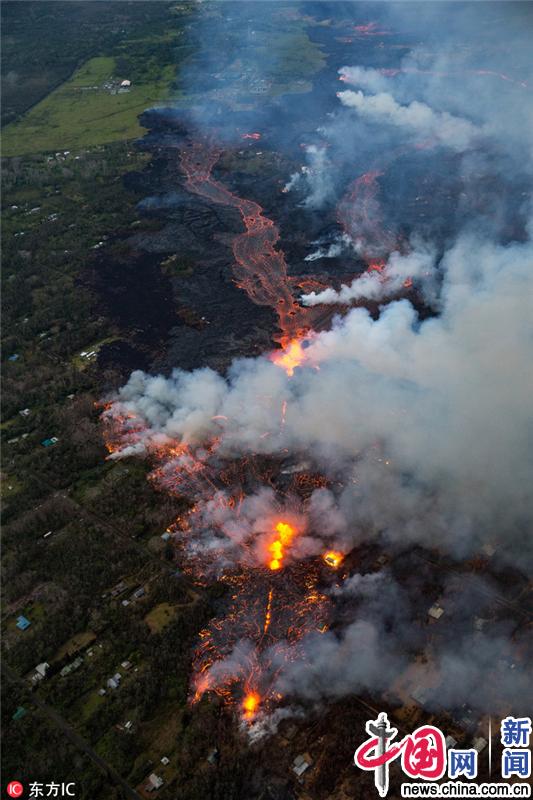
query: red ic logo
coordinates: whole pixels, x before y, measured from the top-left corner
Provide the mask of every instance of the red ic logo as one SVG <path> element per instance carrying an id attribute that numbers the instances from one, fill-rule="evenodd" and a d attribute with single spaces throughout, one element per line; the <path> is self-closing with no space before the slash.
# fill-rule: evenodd
<path id="1" fill-rule="evenodd" d="M 24 789 L 23 785 L 18 781 L 10 781 L 7 786 L 7 791 L 8 795 L 12 798 L 19 798 L 23 796 Z"/>

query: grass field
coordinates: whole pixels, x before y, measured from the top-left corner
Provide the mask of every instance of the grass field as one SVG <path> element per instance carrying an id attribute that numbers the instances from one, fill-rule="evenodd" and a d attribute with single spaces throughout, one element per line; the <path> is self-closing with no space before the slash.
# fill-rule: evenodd
<path id="1" fill-rule="evenodd" d="M 168 603 L 161 603 L 157 605 L 146 615 L 144 619 L 150 629 L 151 633 L 159 633 L 175 616 L 177 609 Z"/>
<path id="2" fill-rule="evenodd" d="M 168 66 L 163 69 L 160 80 L 132 85 L 129 92 L 121 94 L 111 94 L 102 85 L 112 77 L 116 79 L 128 76 L 118 76 L 114 73 L 115 61 L 110 57 L 98 57 L 91 59 L 79 68 L 70 79 L 34 107 L 19 121 L 7 126 L 3 133 L 3 156 L 10 156 L 61 150 L 75 150 L 120 140 L 129 140 L 141 136 L 144 132 L 138 121 L 138 115 L 151 106 L 167 96 L 168 88 L 174 76 L 174 67 Z"/>

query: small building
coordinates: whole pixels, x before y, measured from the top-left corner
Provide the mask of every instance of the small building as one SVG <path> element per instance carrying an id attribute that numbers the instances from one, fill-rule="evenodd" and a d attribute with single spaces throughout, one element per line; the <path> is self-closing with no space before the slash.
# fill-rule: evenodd
<path id="1" fill-rule="evenodd" d="M 165 766 L 166 766 L 170 763 L 170 759 L 168 757 L 164 756 L 161 759 L 161 763 Z"/>
<path id="2" fill-rule="evenodd" d="M 107 693 L 105 688 L 100 688 L 98 691 L 98 695 L 101 697 L 105 696 Z"/>
<path id="3" fill-rule="evenodd" d="M 306 770 L 310 767 L 313 762 L 311 757 L 308 753 L 304 753 L 299 755 L 294 759 L 292 768 L 294 773 L 300 778 Z"/>
<path id="4" fill-rule="evenodd" d="M 473 748 L 479 753 L 480 753 L 484 750 L 488 743 L 486 739 L 482 737 L 479 737 L 473 740 Z"/>
<path id="5" fill-rule="evenodd" d="M 137 599 L 138 599 L 144 596 L 146 592 L 145 593 L 145 588 L 142 586 L 137 589 L 136 589 L 132 595 L 132 598 Z"/>
<path id="6" fill-rule="evenodd" d="M 448 735 L 445 740 L 446 750 L 453 748 L 457 745 L 457 741 L 453 736 L 449 735 Z"/>
<path id="7" fill-rule="evenodd" d="M 83 659 L 78 656 L 74 661 L 64 667 L 60 672 L 60 677 L 64 677 L 72 672 L 76 671 L 83 663 Z"/>
<path id="8" fill-rule="evenodd" d="M 21 356 L 17 353 L 16 353 L 9 356 L 8 359 L 10 362 L 14 362 L 18 360 L 20 357 Z"/>
<path id="9" fill-rule="evenodd" d="M 121 662 L 121 667 L 126 670 L 128 670 L 132 667 L 132 663 L 128 660 L 124 660 L 126 661 Z"/>
<path id="10" fill-rule="evenodd" d="M 144 790 L 148 792 L 156 791 L 162 787 L 164 783 L 163 779 L 155 773 L 152 773 L 148 778 L 148 782 Z"/>
<path id="11" fill-rule="evenodd" d="M 108 688 L 115 689 L 117 689 L 119 686 L 122 678 L 121 674 L 117 672 L 112 678 L 108 679 L 107 684 Z"/>
<path id="12" fill-rule="evenodd" d="M 35 671 L 31 678 L 32 683 L 36 684 L 41 681 L 46 677 L 46 673 L 50 666 L 47 662 L 43 662 L 36 666 Z"/>
<path id="13" fill-rule="evenodd" d="M 12 716 L 12 721 L 17 721 L 21 719 L 27 714 L 27 710 L 22 706 L 18 706 L 17 710 L 16 710 Z"/>
<path id="14" fill-rule="evenodd" d="M 428 615 L 433 619 L 438 620 L 444 613 L 444 609 L 436 602 L 428 611 Z"/>
<path id="15" fill-rule="evenodd" d="M 168 532 L 163 532 L 165 533 L 161 534 L 161 539 L 164 541 L 168 541 L 170 538 L 170 533 Z"/>
<path id="16" fill-rule="evenodd" d="M 21 615 L 17 618 L 16 625 L 16 627 L 21 630 L 26 630 L 31 625 L 31 621 L 26 618 L 25 616 Z"/>
<path id="17" fill-rule="evenodd" d="M 19 411 L 19 415 L 23 416 L 24 417 L 28 417 L 30 413 L 30 409 L 29 408 L 25 408 L 20 410 Z"/>
<path id="18" fill-rule="evenodd" d="M 125 79 L 121 81 L 120 85 L 122 88 L 126 88 L 131 87 L 131 81 L 127 79 Z"/>
<path id="19" fill-rule="evenodd" d="M 59 441 L 57 437 L 51 437 L 41 441 L 42 446 L 47 447 L 53 446 L 54 445 Z"/>

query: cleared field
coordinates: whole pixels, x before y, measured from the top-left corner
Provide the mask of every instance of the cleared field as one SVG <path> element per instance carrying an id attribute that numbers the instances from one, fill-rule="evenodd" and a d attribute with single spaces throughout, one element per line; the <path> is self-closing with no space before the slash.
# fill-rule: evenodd
<path id="1" fill-rule="evenodd" d="M 163 67 L 160 80 L 132 85 L 127 93 L 113 93 L 103 85 L 113 79 L 117 82 L 125 76 L 117 76 L 115 72 L 115 60 L 110 57 L 98 57 L 91 59 L 79 68 L 70 79 L 39 103 L 20 120 L 6 127 L 3 133 L 3 156 L 13 156 L 41 152 L 63 150 L 75 150 L 119 140 L 129 140 L 141 136 L 144 132 L 138 121 L 138 115 L 152 105 L 165 98 L 174 75 L 174 66 Z"/>
<path id="2" fill-rule="evenodd" d="M 164 602 L 157 605 L 146 615 L 144 619 L 150 629 L 151 633 L 159 633 L 174 617 L 177 612 L 177 608 L 168 603 Z"/>

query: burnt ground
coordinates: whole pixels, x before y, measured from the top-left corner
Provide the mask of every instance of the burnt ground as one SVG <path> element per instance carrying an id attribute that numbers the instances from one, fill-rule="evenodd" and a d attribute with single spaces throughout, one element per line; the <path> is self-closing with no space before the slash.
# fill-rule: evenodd
<path id="1" fill-rule="evenodd" d="M 140 208 L 141 231 L 132 236 L 130 231 L 116 236 L 114 242 L 93 258 L 83 279 L 98 299 L 98 309 L 112 319 L 122 334 L 122 339 L 102 347 L 99 356 L 99 367 L 112 367 L 123 375 L 137 368 L 166 372 L 177 366 L 187 370 L 206 365 L 223 371 L 236 356 L 254 356 L 271 348 L 276 319 L 270 309 L 255 306 L 233 282 L 231 238 L 242 230 L 240 215 L 235 210 L 212 206 L 179 188 L 183 179 L 176 165 L 177 150 L 172 149 L 166 159 L 156 156 L 156 164 L 137 177 L 136 191 L 146 189 L 146 182 L 155 179 L 161 187 L 167 185 L 173 199 L 165 206 Z"/>

